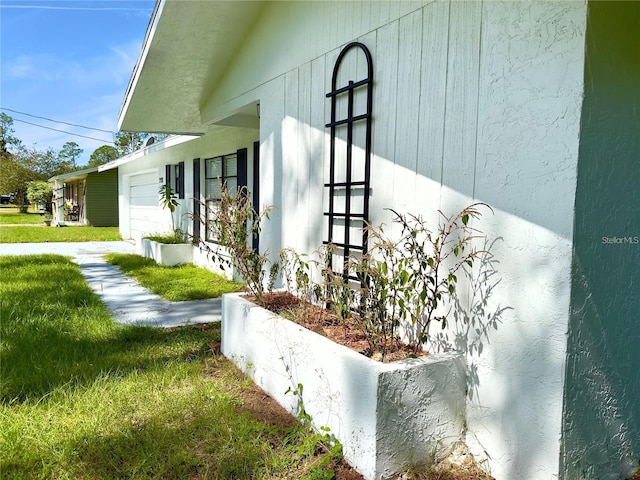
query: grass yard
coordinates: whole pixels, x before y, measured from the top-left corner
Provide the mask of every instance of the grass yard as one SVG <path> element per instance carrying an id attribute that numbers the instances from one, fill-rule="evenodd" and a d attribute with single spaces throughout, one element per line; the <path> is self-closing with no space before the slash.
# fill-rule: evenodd
<path id="1" fill-rule="evenodd" d="M 225 293 L 236 292 L 242 288 L 242 284 L 231 282 L 221 276 L 202 268 L 191 265 L 174 266 L 172 267 L 159 265 L 151 259 L 132 254 L 116 254 L 112 253 L 105 256 L 108 263 L 119 266 L 123 273 L 134 278 L 142 285 L 166 299 L 172 301 L 179 301 L 194 300 L 218 297 Z"/>
<path id="2" fill-rule="evenodd" d="M 43 220 L 43 216 L 38 213 L 19 213 L 17 208 L 15 211 L 6 211 L 9 209 L 2 209 L 0 212 L 0 225 L 21 225 L 25 224 L 32 225 L 44 225 Z"/>
<path id="3" fill-rule="evenodd" d="M 112 241 L 121 240 L 121 236 L 117 227 L 102 227 L 80 226 L 53 227 L 33 226 L 24 225 L 26 226 L 3 226 L 0 230 L 0 243 L 35 243 L 58 242 Z"/>
<path id="4" fill-rule="evenodd" d="M 0 257 L 1 283 L 0 370 L 0 470 L 2 479 L 179 479 L 267 479 L 330 478 L 326 454 L 317 454 L 318 438 L 272 407 L 269 415 L 263 415 L 270 400 L 219 353 L 220 330 L 218 325 L 165 330 L 115 325 L 105 307 L 84 281 L 77 266 L 63 256 L 38 255 L 32 256 Z M 346 470 L 345 478 L 356 478 L 352 470 Z"/>

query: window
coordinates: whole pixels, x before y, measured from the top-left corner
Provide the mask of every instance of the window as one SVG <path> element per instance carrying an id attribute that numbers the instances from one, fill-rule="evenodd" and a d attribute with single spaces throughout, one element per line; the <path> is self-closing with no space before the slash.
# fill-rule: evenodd
<path id="1" fill-rule="evenodd" d="M 178 199 L 184 199 L 185 190 L 184 187 L 184 162 L 180 162 L 180 163 L 172 165 L 166 165 L 165 170 L 165 175 L 166 177 L 165 184 L 170 186 Z"/>
<path id="2" fill-rule="evenodd" d="M 238 154 L 230 154 L 228 155 L 205 159 L 205 190 L 206 212 L 206 220 L 208 226 L 215 213 L 217 203 L 221 198 L 221 185 L 225 184 L 228 191 L 235 192 L 241 185 L 238 181 Z M 209 227 L 206 230 L 206 240 L 215 240 L 212 236 Z"/>

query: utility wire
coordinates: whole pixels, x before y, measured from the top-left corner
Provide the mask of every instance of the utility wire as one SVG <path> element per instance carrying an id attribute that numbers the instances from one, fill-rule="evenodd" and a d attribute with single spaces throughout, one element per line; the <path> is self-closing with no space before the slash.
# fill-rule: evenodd
<path id="1" fill-rule="evenodd" d="M 73 133 L 41 125 L 26 121 L 18 119 L 12 119 L 19 122 L 24 123 L 38 127 L 47 129 L 63 133 L 70 135 L 89 139 L 99 141 L 105 143 L 113 144 L 115 142 L 88 136 Z"/>
<path id="2" fill-rule="evenodd" d="M 23 112 L 4 107 L 0 107 L 0 109 L 18 114 L 49 121 L 56 123 L 61 123 L 67 125 L 81 128 L 89 130 L 101 131 L 106 133 L 115 134 L 113 131 L 96 128 L 88 127 L 81 125 L 52 119 Z M 48 128 L 47 126 L 42 128 Z"/>

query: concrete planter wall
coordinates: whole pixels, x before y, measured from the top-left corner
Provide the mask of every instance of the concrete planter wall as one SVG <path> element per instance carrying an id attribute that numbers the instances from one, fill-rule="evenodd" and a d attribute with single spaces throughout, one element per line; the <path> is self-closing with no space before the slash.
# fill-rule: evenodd
<path id="1" fill-rule="evenodd" d="M 256 383 L 291 413 L 296 414 L 298 398 L 284 392 L 302 383 L 304 407 L 311 416 L 315 427 L 327 426 L 342 443 L 346 460 L 369 480 L 389 478 L 408 466 L 426 461 L 439 449 L 444 449 L 460 438 L 464 426 L 466 377 L 464 356 L 457 354 L 441 354 L 391 363 L 381 363 L 372 360 L 251 303 L 238 294 L 223 295 L 222 308 L 222 353 L 253 378 Z"/>
<path id="2" fill-rule="evenodd" d="M 138 253 L 143 256 L 155 260 L 158 264 L 170 266 L 189 263 L 193 263 L 193 245 L 189 243 L 181 244 L 164 244 L 144 238 L 140 241 Z"/>

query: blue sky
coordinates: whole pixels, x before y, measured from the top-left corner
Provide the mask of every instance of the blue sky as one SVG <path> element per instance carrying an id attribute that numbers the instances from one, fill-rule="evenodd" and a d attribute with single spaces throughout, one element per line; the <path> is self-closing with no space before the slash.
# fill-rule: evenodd
<path id="1" fill-rule="evenodd" d="M 117 116 L 155 4 L 155 0 L 82 0 L 0 0 L 0 104 L 3 112 L 13 117 L 15 134 L 27 146 L 45 150 L 48 146 L 59 150 L 66 141 L 75 141 L 84 151 L 77 164 L 85 165 L 94 149 L 113 140 L 110 133 L 74 127 L 60 122 L 65 122 L 110 131 L 117 131 Z M 19 120 L 98 139 L 94 140 L 33 126 Z M 54 122 L 13 112 L 21 112 L 58 121 Z"/>

